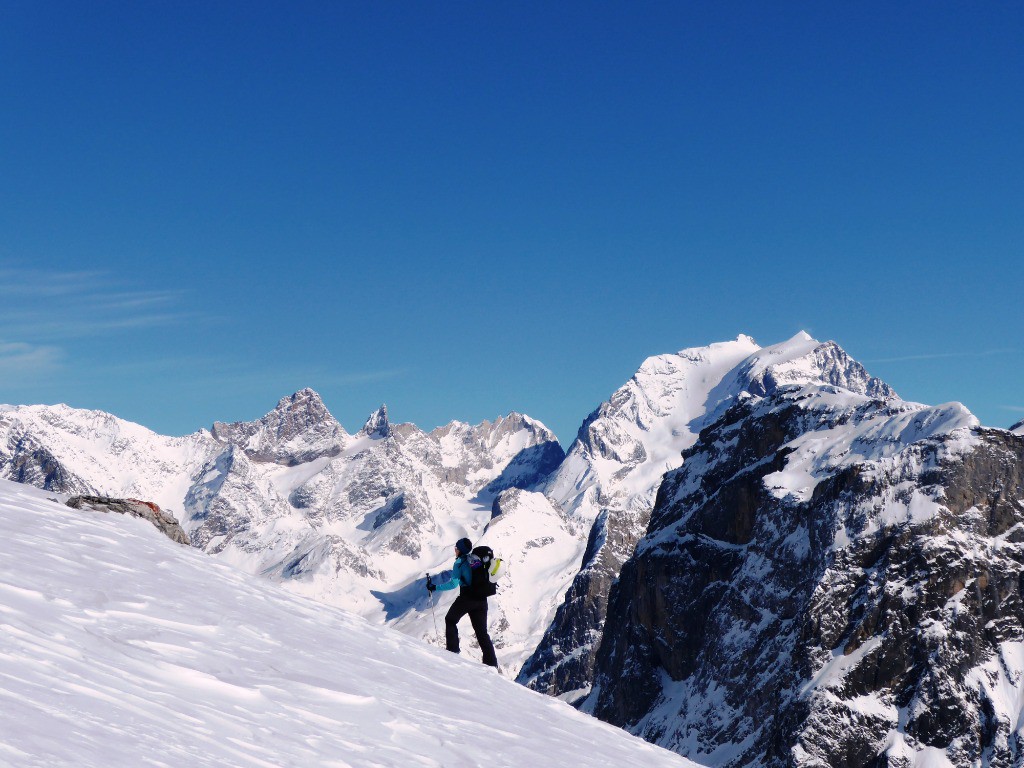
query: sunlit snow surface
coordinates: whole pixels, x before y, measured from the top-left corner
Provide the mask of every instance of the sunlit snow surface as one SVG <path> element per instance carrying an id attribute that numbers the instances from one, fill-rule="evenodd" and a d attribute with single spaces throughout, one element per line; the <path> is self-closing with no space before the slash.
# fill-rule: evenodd
<path id="1" fill-rule="evenodd" d="M 337 609 L 300 598 L 194 550 L 170 542 L 145 521 L 92 512 L 73 511 L 48 500 L 45 492 L 0 480 L 0 766 L 319 766 L 436 767 L 570 765 L 607 766 L 684 766 L 693 764 L 579 713 L 560 702 L 526 690 L 489 669 Z"/>
<path id="2" fill-rule="evenodd" d="M 564 529 L 557 510 L 540 496 L 527 505 L 508 505 L 496 536 L 489 528 L 495 491 L 486 487 L 493 480 L 525 482 L 539 471 L 527 449 L 556 439 L 541 423 L 517 413 L 474 426 L 456 421 L 427 433 L 409 424 L 387 426 L 388 439 L 380 433 L 387 420 L 383 408 L 355 435 L 346 434 L 312 390 L 302 390 L 256 422 L 215 425 L 217 437 L 206 429 L 183 438 L 165 437 L 111 415 L 62 405 L 0 407 L 0 445 L 40 446 L 67 471 L 66 491 L 152 500 L 177 518 L 196 546 L 241 569 L 267 577 L 298 594 L 358 613 L 378 624 L 388 624 L 421 639 L 437 636 L 424 589 L 424 575 L 452 567 L 454 542 L 463 537 L 491 545 L 525 577 L 538 565 L 565 577 L 546 586 L 533 578 L 505 579 L 498 595 L 490 601 L 490 622 L 500 664 L 512 675 L 531 653 L 556 606 L 582 555 L 587 533 Z M 454 594 L 440 596 L 435 612 L 441 618 Z M 41 486 L 46 479 L 38 472 L 19 481 Z M 197 533 L 212 512 L 214 520 L 205 536 Z M 478 653 L 472 638 L 463 647 L 467 654 Z M 300 456 L 297 464 L 267 459 Z"/>
<path id="3" fill-rule="evenodd" d="M 740 336 L 735 340 L 648 358 L 633 377 L 599 408 L 590 424 L 585 426 L 590 435 L 573 444 L 564 462 L 547 482 L 546 493 L 587 532 L 602 508 L 612 505 L 623 509 L 633 506 L 650 509 L 665 472 L 681 465 L 683 449 L 693 445 L 707 415 L 715 404 L 711 397 L 728 373 L 760 348 L 750 337 Z"/>

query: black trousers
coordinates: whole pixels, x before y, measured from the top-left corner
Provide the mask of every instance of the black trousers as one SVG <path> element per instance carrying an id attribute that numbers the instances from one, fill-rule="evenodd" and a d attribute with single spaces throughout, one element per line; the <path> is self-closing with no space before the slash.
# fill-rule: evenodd
<path id="1" fill-rule="evenodd" d="M 462 617 L 468 614 L 478 642 L 482 652 L 482 660 L 484 664 L 497 667 L 497 661 L 493 645 L 487 631 L 487 598 L 473 598 L 460 594 L 452 604 L 445 617 L 446 639 L 446 650 L 456 653 L 460 653 L 460 645 L 457 624 Z"/>

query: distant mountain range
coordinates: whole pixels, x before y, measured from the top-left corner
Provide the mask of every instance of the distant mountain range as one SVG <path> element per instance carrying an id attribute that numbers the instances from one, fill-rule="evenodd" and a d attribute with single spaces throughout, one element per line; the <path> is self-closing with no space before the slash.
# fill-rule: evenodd
<path id="1" fill-rule="evenodd" d="M 282 399 L 272 411 L 256 422 L 221 423 L 183 438 L 168 438 L 105 413 L 54 406 L 3 407 L 0 411 L 0 476 L 64 494 L 95 493 L 153 501 L 179 518 L 193 545 L 253 573 L 262 574 L 298 592 L 337 605 L 427 639 L 436 633 L 424 585 L 425 574 L 451 568 L 453 543 L 464 536 L 491 541 L 525 577 L 534 570 L 533 561 L 570 572 L 581 546 L 551 504 L 528 508 L 508 501 L 501 516 L 494 519 L 494 501 L 503 490 L 535 486 L 559 465 L 565 454 L 554 435 L 541 423 L 516 413 L 474 426 L 455 422 L 427 433 L 410 424 L 391 424 L 384 406 L 370 416 L 362 429 L 352 436 L 334 419 L 316 392 L 307 389 Z M 556 601 L 530 578 L 510 580 L 496 602 L 500 661 L 513 672 L 535 645 L 537 600 Z M 512 525 L 510 517 L 526 515 L 529 525 Z"/>
<path id="2" fill-rule="evenodd" d="M 107 414 L 55 406 L 0 406 L 0 476 L 61 493 L 98 493 L 152 500 L 179 517 L 194 547 L 300 592 L 428 640 L 445 605 L 431 607 L 422 588 L 424 574 L 450 567 L 452 542 L 464 535 L 488 543 L 511 562 L 511 573 L 493 602 L 492 627 L 502 666 L 529 687 L 568 699 L 587 711 L 706 765 L 1010 765 L 1024 754 L 1024 604 L 1020 596 L 1024 549 L 1024 423 L 1011 430 L 986 429 L 959 403 L 932 407 L 904 401 L 835 344 L 802 335 L 763 349 L 748 337 L 651 358 L 585 421 L 566 455 L 544 425 L 519 413 L 475 426 L 455 422 L 430 432 L 390 422 L 383 406 L 350 436 L 311 389 L 295 393 L 257 422 L 222 424 L 183 438 L 166 438 Z"/>

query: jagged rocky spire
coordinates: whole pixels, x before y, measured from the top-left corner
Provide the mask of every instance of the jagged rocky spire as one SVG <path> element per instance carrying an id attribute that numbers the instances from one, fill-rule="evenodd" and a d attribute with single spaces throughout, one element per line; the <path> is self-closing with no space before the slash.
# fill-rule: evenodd
<path id="1" fill-rule="evenodd" d="M 385 438 L 391 435 L 391 426 L 388 417 L 386 404 L 382 404 L 378 409 L 369 416 L 361 431 L 369 437 L 374 437 Z"/>

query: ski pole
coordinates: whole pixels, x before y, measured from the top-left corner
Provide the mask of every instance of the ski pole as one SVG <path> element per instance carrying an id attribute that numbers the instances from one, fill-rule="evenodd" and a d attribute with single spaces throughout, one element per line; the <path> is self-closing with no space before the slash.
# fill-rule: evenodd
<path id="1" fill-rule="evenodd" d="M 432 616 L 435 632 L 435 638 L 437 643 L 440 644 L 440 640 L 439 633 L 437 627 L 435 610 L 434 612 L 433 596 L 432 592 L 428 589 L 428 599 L 430 603 Z M 427 580 L 429 584 L 431 575 L 427 572 Z"/>

